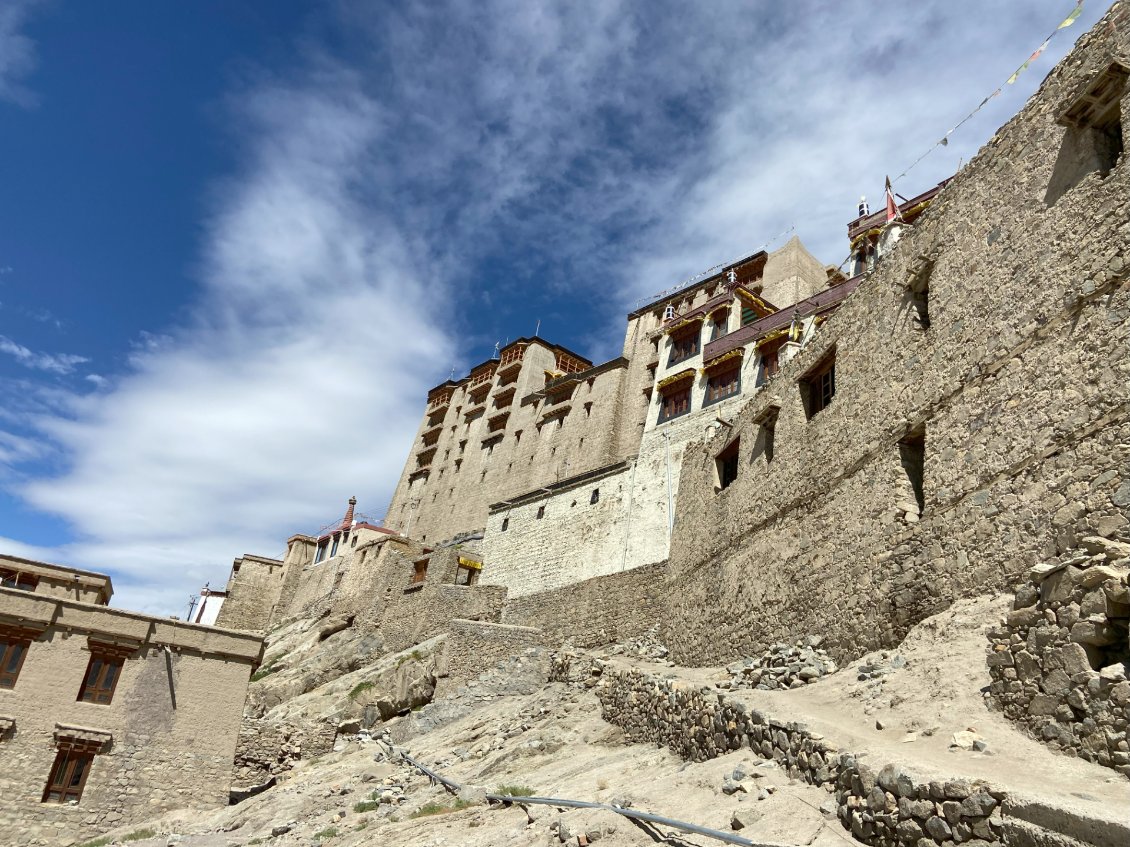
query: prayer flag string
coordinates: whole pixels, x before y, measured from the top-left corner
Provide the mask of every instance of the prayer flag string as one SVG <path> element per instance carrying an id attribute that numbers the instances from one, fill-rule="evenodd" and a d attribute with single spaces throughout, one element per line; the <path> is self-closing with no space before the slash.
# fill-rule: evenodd
<path id="1" fill-rule="evenodd" d="M 1052 39 L 1059 31 L 1072 25 L 1083 11 L 1084 0 L 1076 0 L 1076 5 L 1067 17 L 1063 19 L 1043 42 L 1010 76 L 1003 85 L 1010 85 L 1014 84 L 1019 76 L 1045 51 Z M 1003 86 L 1001 86 L 984 98 L 973 110 L 947 131 L 944 135 L 890 182 L 897 182 L 906 175 L 924 159 L 938 147 L 947 146 L 951 135 L 965 123 L 973 117 L 994 98 L 1001 94 Z"/>

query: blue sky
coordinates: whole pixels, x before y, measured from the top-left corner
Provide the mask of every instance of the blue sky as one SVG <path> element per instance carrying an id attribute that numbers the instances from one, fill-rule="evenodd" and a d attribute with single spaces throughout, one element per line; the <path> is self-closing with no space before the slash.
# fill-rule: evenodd
<path id="1" fill-rule="evenodd" d="M 399 4 L 357 0 L 179 3 L 0 0 L 0 551 L 111 572 L 121 606 L 176 613 L 206 579 L 219 584 L 237 553 L 280 554 L 287 536 L 332 521 L 355 493 L 364 512 L 382 515 L 416 428 L 426 388 L 490 355 L 495 342 L 534 331 L 598 360 L 619 354 L 624 314 L 637 300 L 794 229 L 819 258 L 835 265 L 846 253 L 845 227 L 862 193 L 879 205 L 884 175 L 899 173 L 1006 78 L 1073 7 L 1071 0 L 837 3 L 493 0 Z M 1032 68 L 895 186 L 909 197 L 955 171 L 1020 107 L 1053 65 L 1111 4 L 1092 0 Z"/>

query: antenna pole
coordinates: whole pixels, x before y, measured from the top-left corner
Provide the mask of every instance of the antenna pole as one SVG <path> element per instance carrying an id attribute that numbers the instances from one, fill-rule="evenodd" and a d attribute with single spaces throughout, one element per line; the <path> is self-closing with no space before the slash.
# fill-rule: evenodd
<path id="1" fill-rule="evenodd" d="M 540 330 L 540 317 L 537 321 L 537 324 L 535 330 L 534 336 L 537 338 Z"/>

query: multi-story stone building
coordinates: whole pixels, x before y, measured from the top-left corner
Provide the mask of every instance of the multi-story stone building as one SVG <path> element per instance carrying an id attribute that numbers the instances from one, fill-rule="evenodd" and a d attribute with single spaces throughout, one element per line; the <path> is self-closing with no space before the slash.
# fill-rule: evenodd
<path id="1" fill-rule="evenodd" d="M 0 827 L 5 845 L 66 843 L 173 808 L 227 804 L 233 758 L 249 676 L 261 658 L 262 640 L 256 636 L 110 608 L 108 604 L 113 592 L 109 576 L 0 554 L 0 798 Z"/>

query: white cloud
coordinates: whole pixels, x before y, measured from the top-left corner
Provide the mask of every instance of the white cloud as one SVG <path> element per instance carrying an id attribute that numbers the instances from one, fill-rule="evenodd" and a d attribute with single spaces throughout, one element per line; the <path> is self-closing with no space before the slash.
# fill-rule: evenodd
<path id="1" fill-rule="evenodd" d="M 0 100 L 7 100 L 23 106 L 32 105 L 35 101 L 33 96 L 21 83 L 21 79 L 36 66 L 34 43 L 20 31 L 33 8 L 39 4 L 39 0 L 6 0 L 0 7 Z M 11 269 L 0 269 L 1 273 Z"/>
<path id="2" fill-rule="evenodd" d="M 325 88 L 272 87 L 250 92 L 238 102 L 251 121 L 251 151 L 245 173 L 216 191 L 204 265 L 204 289 L 190 324 L 162 336 L 146 335 L 130 357 L 134 369 L 109 391 L 78 399 L 73 415 L 40 423 L 74 460 L 63 477 L 30 483 L 23 492 L 33 506 L 65 516 L 81 539 L 63 550 L 69 560 L 114 571 L 121 603 L 179 609 L 179 595 L 223 575 L 224 562 L 246 550 L 275 554 L 287 535 L 327 521 L 352 493 L 378 513 L 400 470 L 404 446 L 417 424 L 421 398 L 431 374 L 452 360 L 452 345 L 440 327 L 444 300 L 438 289 L 426 284 L 424 268 L 395 224 L 361 204 L 358 193 L 380 131 L 369 102 L 342 77 Z"/>
<path id="3" fill-rule="evenodd" d="M 71 354 L 56 354 L 35 352 L 5 336 L 0 335 L 0 352 L 11 356 L 23 366 L 36 370 L 63 375 L 70 374 L 75 370 L 76 366 L 89 361 L 87 357 Z"/>

